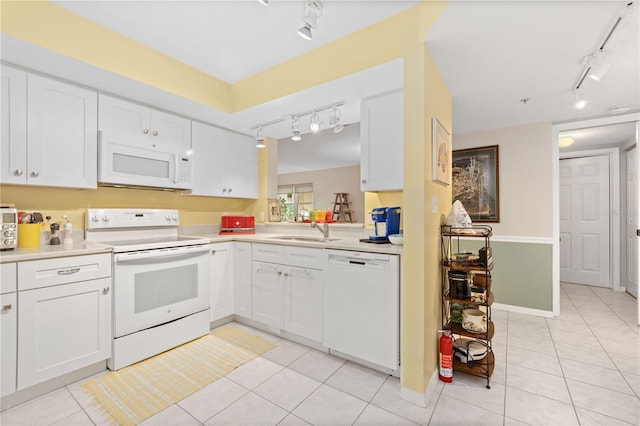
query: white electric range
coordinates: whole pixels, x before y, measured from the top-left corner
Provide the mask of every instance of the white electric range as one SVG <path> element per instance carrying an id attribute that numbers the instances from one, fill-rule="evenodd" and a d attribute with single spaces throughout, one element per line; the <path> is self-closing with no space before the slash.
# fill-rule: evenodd
<path id="1" fill-rule="evenodd" d="M 108 365 L 114 371 L 209 333 L 210 276 L 211 248 L 207 239 L 178 235 L 179 218 L 177 210 L 134 209 L 88 209 L 86 216 L 86 240 L 109 245 L 113 251 L 113 353 Z"/>

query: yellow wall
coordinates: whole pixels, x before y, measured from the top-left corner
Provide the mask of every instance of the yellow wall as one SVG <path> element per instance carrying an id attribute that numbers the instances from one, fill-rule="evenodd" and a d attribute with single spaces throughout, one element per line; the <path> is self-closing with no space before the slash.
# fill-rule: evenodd
<path id="1" fill-rule="evenodd" d="M 451 189 L 431 182 L 431 117 L 437 116 L 446 129 L 451 130 L 451 98 L 424 44 L 425 34 L 446 7 L 446 2 L 421 2 L 413 8 L 230 86 L 130 40 L 112 33 L 48 2 L 6 2 L 2 1 L 2 31 L 35 44 L 183 97 L 229 112 L 241 110 L 398 58 L 404 58 L 405 120 L 404 165 L 404 193 L 383 193 L 368 197 L 367 209 L 383 205 L 402 205 L 405 240 L 402 271 L 402 384 L 408 389 L 422 394 L 437 368 L 436 330 L 440 327 L 438 233 L 440 223 L 450 204 Z M 259 159 L 261 181 L 258 200 L 254 202 L 191 197 L 147 191 L 118 190 L 107 188 L 95 190 L 69 190 L 2 187 L 2 198 L 11 197 L 22 204 L 56 212 L 73 208 L 75 218 L 84 207 L 135 205 L 161 207 L 179 206 L 184 223 L 210 223 L 209 218 L 225 211 L 261 212 L 266 203 L 266 161 L 262 152 Z M 440 207 L 436 214 L 431 213 L 431 195 L 438 197 Z"/>

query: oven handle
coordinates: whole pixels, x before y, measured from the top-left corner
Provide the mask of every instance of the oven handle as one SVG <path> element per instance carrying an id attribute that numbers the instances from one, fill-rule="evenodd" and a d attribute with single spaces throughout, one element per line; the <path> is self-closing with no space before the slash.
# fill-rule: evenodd
<path id="1" fill-rule="evenodd" d="M 212 249 L 208 244 L 203 246 L 195 246 L 165 249 L 152 250 L 126 253 L 119 253 L 114 256 L 114 261 L 117 263 L 121 263 L 133 261 L 157 259 L 160 258 L 165 259 L 169 257 L 191 257 L 205 252 L 209 253 Z"/>

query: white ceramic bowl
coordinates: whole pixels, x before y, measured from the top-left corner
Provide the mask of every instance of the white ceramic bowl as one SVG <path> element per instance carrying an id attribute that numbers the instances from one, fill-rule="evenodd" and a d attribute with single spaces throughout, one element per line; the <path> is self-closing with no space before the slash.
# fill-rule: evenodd
<path id="1" fill-rule="evenodd" d="M 392 244 L 399 245 L 403 245 L 403 234 L 393 234 L 388 236 L 389 240 Z"/>

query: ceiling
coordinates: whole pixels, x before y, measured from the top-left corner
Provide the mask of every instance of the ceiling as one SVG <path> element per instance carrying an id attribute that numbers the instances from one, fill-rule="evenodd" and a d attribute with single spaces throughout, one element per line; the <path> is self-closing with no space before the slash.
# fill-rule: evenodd
<path id="1" fill-rule="evenodd" d="M 640 110 L 639 6 L 624 8 L 628 1 L 509 1 L 451 0 L 440 18 L 426 36 L 425 41 L 453 97 L 453 134 L 538 122 L 565 122 L 606 115 L 610 106 L 628 104 L 631 111 Z M 215 1 L 54 1 L 58 5 L 232 84 L 404 10 L 418 1 L 346 0 L 323 0 L 324 8 L 312 41 L 304 40 L 295 33 L 302 24 L 302 1 L 272 1 L 266 7 L 256 0 Z M 359 122 L 359 103 L 363 98 L 402 87 L 402 61 L 398 60 L 233 114 L 218 111 L 144 86 L 24 43 L 2 34 L 2 59 L 127 97 L 133 97 L 169 110 L 180 108 L 183 114 L 247 134 L 254 134 L 256 124 L 341 101 L 345 102 L 342 117 L 344 123 Z M 585 109 L 578 110 L 573 107 L 576 96 L 573 90 L 583 70 L 582 58 L 595 52 L 623 9 L 631 10 L 606 46 L 605 60 L 612 66 L 601 82 L 586 81 L 577 93 L 589 101 Z M 291 134 L 287 123 L 266 127 L 264 134 L 278 139 Z M 307 156 L 321 155 L 312 150 L 318 143 L 308 146 Z"/>

